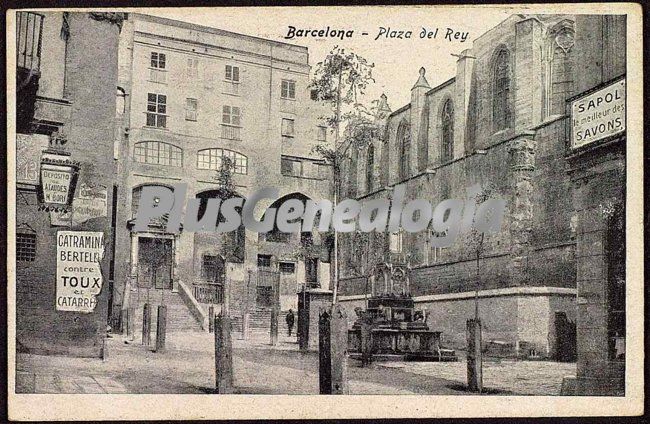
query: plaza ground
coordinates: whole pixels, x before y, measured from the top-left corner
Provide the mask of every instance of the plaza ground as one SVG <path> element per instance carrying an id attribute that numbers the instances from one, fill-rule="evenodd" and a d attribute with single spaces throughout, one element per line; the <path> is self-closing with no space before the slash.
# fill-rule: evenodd
<path id="1" fill-rule="evenodd" d="M 109 355 L 105 360 L 22 354 L 17 354 L 16 393 L 130 393 L 153 394 L 214 394 L 214 336 L 208 333 L 194 332 L 168 333 L 166 352 L 158 353 L 142 345 L 138 337 L 128 344 L 121 335 L 114 335 L 107 340 Z M 235 393 L 248 394 L 318 394 L 318 356 L 316 352 L 300 353 L 295 337 L 281 336 L 278 345 L 270 346 L 268 333 L 253 333 L 249 340 L 241 340 L 240 333 L 233 333 L 233 360 Z M 415 394 L 466 395 L 466 362 L 460 352 L 460 361 L 451 363 L 415 362 L 374 362 L 371 367 L 362 368 L 357 360 L 348 360 L 348 373 L 350 394 Z M 576 363 L 503 360 L 487 358 L 484 363 L 484 384 L 487 394 L 500 395 L 559 395 L 563 377 L 576 375 Z"/>

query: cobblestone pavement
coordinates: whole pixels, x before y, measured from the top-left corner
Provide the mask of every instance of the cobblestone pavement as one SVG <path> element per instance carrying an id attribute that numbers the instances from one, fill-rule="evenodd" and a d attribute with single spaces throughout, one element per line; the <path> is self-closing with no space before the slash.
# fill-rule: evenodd
<path id="1" fill-rule="evenodd" d="M 484 388 L 500 391 L 506 391 L 524 395 L 559 395 L 563 378 L 576 375 L 576 363 L 562 363 L 546 361 L 528 361 L 500 360 L 489 358 L 483 362 L 483 382 Z M 467 367 L 463 357 L 458 362 L 452 363 L 418 362 L 396 362 L 378 363 L 377 366 L 394 369 L 400 369 L 406 372 L 422 375 L 433 376 L 458 382 L 460 384 L 466 384 Z"/>
<path id="2" fill-rule="evenodd" d="M 157 353 L 142 345 L 138 339 L 127 344 L 122 336 L 117 335 L 107 340 L 109 355 L 107 360 L 21 354 L 17 355 L 16 393 L 142 393 L 205 394 L 214 392 L 214 338 L 212 334 L 197 332 L 167 334 L 167 350 L 163 353 Z M 233 364 L 235 392 L 253 394 L 318 394 L 318 357 L 316 352 L 299 353 L 295 337 L 280 336 L 278 345 L 270 346 L 268 334 L 254 333 L 249 340 L 241 340 L 240 334 L 233 333 Z M 465 362 L 451 363 L 433 363 L 377 362 L 368 368 L 361 368 L 358 361 L 349 360 L 348 371 L 350 394 L 465 394 Z M 575 375 L 575 364 L 505 361 L 484 364 L 484 386 L 493 390 L 488 393 L 503 394 L 558 394 L 562 379 L 565 375 Z"/>

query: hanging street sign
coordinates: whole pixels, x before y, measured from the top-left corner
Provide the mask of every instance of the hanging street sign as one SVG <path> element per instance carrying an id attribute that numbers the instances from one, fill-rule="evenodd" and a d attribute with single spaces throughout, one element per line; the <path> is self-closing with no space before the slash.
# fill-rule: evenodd
<path id="1" fill-rule="evenodd" d="M 39 196 L 40 208 L 49 211 L 69 211 L 75 190 L 79 167 L 78 163 L 70 160 L 68 155 L 48 150 L 43 152 L 41 159 L 40 176 L 40 181 L 38 193 Z"/>

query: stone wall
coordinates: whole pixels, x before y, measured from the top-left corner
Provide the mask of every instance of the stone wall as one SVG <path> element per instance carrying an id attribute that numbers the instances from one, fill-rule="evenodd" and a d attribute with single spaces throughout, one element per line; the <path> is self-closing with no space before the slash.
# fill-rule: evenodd
<path id="1" fill-rule="evenodd" d="M 18 190 L 16 207 L 17 229 L 26 226 L 34 231 L 37 237 L 37 256 L 34 262 L 17 262 L 16 307 L 17 348 L 34 353 L 59 354 L 95 357 L 102 356 L 107 322 L 107 309 L 110 290 L 110 263 L 112 259 L 111 222 L 114 176 L 113 149 L 113 121 L 115 114 L 115 88 L 117 81 L 117 53 L 119 26 L 106 20 L 92 19 L 88 13 L 68 13 L 69 33 L 67 53 L 65 59 L 65 94 L 72 103 L 70 117 L 62 128 L 68 139 L 67 146 L 73 160 L 81 161 L 81 165 L 77 187 L 83 184 L 106 186 L 108 194 L 107 217 L 96 218 L 71 228 L 51 226 L 49 212 L 39 211 L 35 192 Z M 103 231 L 106 242 L 106 253 L 101 264 L 103 283 L 101 293 L 97 296 L 98 304 L 91 314 L 55 311 L 56 251 L 56 230 Z M 43 39 L 42 50 L 47 51 L 50 40 Z M 54 21 L 60 30 L 60 18 Z M 44 25 L 50 25 L 48 14 Z"/>

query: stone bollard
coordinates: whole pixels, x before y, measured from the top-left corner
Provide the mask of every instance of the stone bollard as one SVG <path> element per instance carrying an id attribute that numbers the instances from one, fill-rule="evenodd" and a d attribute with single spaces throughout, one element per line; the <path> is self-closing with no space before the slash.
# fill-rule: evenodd
<path id="1" fill-rule="evenodd" d="M 274 307 L 271 311 L 270 335 L 270 342 L 272 346 L 276 346 L 278 342 L 278 316 L 279 314 L 277 308 Z"/>
<path id="2" fill-rule="evenodd" d="M 146 346 L 150 346 L 151 342 L 151 309 L 149 304 L 145 303 L 143 307 L 142 335 L 142 344 Z"/>
<path id="3" fill-rule="evenodd" d="M 339 304 L 335 304 L 328 310 L 321 311 L 319 315 L 319 386 L 320 394 L 349 394 L 349 390 L 347 378 L 347 321 L 345 313 Z"/>
<path id="4" fill-rule="evenodd" d="M 232 393 L 233 389 L 233 375 L 232 352 L 231 327 L 231 322 L 230 317 L 219 315 L 214 317 L 215 351 L 215 383 L 216 393 L 223 394 Z"/>
<path id="5" fill-rule="evenodd" d="M 127 323 L 127 337 L 130 341 L 134 340 L 134 335 L 135 313 L 135 309 L 134 307 L 130 307 L 129 306 L 127 316 L 128 314 Z"/>
<path id="6" fill-rule="evenodd" d="M 214 306 L 210 306 L 208 312 L 208 321 L 209 333 L 213 333 L 214 331 Z"/>
<path id="7" fill-rule="evenodd" d="M 482 371 L 482 355 L 481 344 L 482 340 L 481 327 L 481 323 L 480 319 L 471 319 L 467 321 L 467 383 L 469 391 L 481 393 L 483 388 Z"/>
<path id="8" fill-rule="evenodd" d="M 299 347 L 300 351 L 304 352 L 308 351 L 309 347 L 309 311 L 303 308 L 299 311 L 298 326 L 297 332 L 298 338 Z"/>
<path id="9" fill-rule="evenodd" d="M 165 352 L 166 327 L 166 317 L 167 307 L 163 305 L 158 306 L 156 341 L 156 352 Z"/>
<path id="10" fill-rule="evenodd" d="M 371 325 L 365 317 L 361 322 L 360 335 L 360 339 L 361 361 L 362 366 L 369 366 L 372 361 L 372 340 Z"/>
<path id="11" fill-rule="evenodd" d="M 242 319 L 242 339 L 244 340 L 248 340 L 250 336 L 250 313 L 247 312 L 243 314 Z"/>

